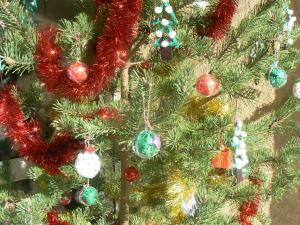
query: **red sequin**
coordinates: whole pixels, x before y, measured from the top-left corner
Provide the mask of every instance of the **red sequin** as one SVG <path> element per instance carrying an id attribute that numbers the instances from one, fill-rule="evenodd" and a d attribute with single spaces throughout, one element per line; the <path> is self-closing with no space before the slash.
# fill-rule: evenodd
<path id="1" fill-rule="evenodd" d="M 124 66 L 128 58 L 128 51 L 137 33 L 139 16 L 142 10 L 143 0 L 113 0 L 109 8 L 109 12 L 104 29 L 103 35 L 98 40 L 96 57 L 95 61 L 89 68 L 89 75 L 85 81 L 79 85 L 67 78 L 67 68 L 59 63 L 62 56 L 60 48 L 55 41 L 59 30 L 52 27 L 38 32 L 38 42 L 35 55 L 40 80 L 49 92 L 61 97 L 65 97 L 75 101 L 79 100 L 83 97 L 92 97 L 96 96 L 107 86 L 110 79 L 115 76 L 117 69 Z M 96 2 L 102 6 L 109 1 L 99 1 Z"/>

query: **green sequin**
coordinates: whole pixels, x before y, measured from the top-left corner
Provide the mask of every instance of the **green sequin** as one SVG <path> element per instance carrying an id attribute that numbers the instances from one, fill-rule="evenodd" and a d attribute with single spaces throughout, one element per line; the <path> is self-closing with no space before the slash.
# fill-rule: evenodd
<path id="1" fill-rule="evenodd" d="M 81 194 L 81 198 L 83 202 L 84 202 L 88 205 L 91 206 L 89 205 L 94 205 L 97 201 L 97 190 L 93 187 L 89 186 L 84 188 Z"/>
<path id="2" fill-rule="evenodd" d="M 135 141 L 135 145 L 134 150 L 136 154 L 142 158 L 146 159 L 150 158 L 154 156 L 158 153 L 160 146 L 160 139 L 158 135 L 154 132 L 150 130 L 145 130 L 141 132 L 140 132 Z M 155 140 L 159 141 L 159 147 L 155 142 Z"/>
<path id="3" fill-rule="evenodd" d="M 272 69 L 271 70 L 269 74 L 269 80 L 271 85 L 275 88 L 280 88 L 284 86 L 287 82 L 287 76 L 286 72 L 283 69 L 276 67 Z"/>

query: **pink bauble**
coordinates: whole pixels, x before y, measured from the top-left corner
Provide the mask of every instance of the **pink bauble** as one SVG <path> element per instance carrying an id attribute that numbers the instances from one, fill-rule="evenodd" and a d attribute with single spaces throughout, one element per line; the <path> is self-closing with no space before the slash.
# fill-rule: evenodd
<path id="1" fill-rule="evenodd" d="M 69 78 L 70 79 L 75 82 L 79 84 L 83 83 L 87 78 L 88 76 L 88 69 L 87 65 L 79 61 L 77 61 L 69 66 L 67 73 Z"/>
<path id="2" fill-rule="evenodd" d="M 217 81 L 212 75 L 208 74 L 201 74 L 197 82 L 196 87 L 197 91 L 201 94 L 208 97 L 217 94 L 219 89 L 219 85 Z"/>

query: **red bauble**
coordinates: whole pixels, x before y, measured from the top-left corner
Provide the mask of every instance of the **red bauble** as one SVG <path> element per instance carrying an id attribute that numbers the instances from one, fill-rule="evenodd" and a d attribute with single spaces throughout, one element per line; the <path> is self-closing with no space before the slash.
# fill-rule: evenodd
<path id="1" fill-rule="evenodd" d="M 60 200 L 61 204 L 64 206 L 66 206 L 70 204 L 72 200 L 73 197 L 71 193 L 65 193 L 63 194 L 62 195 L 62 196 Z"/>
<path id="2" fill-rule="evenodd" d="M 201 74 L 199 78 L 196 85 L 197 91 L 201 94 L 208 97 L 217 94 L 217 93 L 219 89 L 219 85 L 217 81 L 212 75 L 208 74 Z"/>
<path id="3" fill-rule="evenodd" d="M 142 68 L 147 70 L 150 69 L 151 65 L 152 64 L 148 61 L 144 62 L 141 64 L 141 66 Z"/>
<path id="4" fill-rule="evenodd" d="M 79 84 L 83 83 L 88 77 L 88 69 L 87 65 L 79 61 L 77 61 L 69 66 L 67 73 L 69 78 L 70 79 L 75 82 Z"/>
<path id="5" fill-rule="evenodd" d="M 130 167 L 127 167 L 124 173 L 125 173 L 126 180 L 130 182 L 132 182 L 138 180 L 140 176 L 139 172 L 137 168 L 133 166 L 128 166 Z"/>

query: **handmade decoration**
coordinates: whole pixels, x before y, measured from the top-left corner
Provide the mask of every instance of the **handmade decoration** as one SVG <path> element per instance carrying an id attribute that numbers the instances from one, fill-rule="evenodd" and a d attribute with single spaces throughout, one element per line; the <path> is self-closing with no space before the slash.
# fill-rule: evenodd
<path id="1" fill-rule="evenodd" d="M 293 93 L 296 98 L 300 99 L 300 77 L 298 77 L 295 82 L 294 86 L 293 87 Z"/>
<path id="2" fill-rule="evenodd" d="M 231 169 L 232 167 L 232 154 L 231 149 L 227 148 L 225 148 L 218 153 L 213 156 L 212 161 L 212 167 L 216 169 L 218 168 L 221 169 Z"/>
<path id="3" fill-rule="evenodd" d="M 247 166 L 249 162 L 247 154 L 245 139 L 247 137 L 247 133 L 246 132 L 242 130 L 243 124 L 244 123 L 240 120 L 236 121 L 236 126 L 233 139 L 232 140 L 232 145 L 235 149 L 235 154 L 234 158 L 233 171 L 237 178 L 237 182 L 240 183 L 245 178 L 248 176 L 248 171 Z"/>
<path id="4" fill-rule="evenodd" d="M 58 30 L 52 27 L 38 32 L 38 41 L 35 56 L 38 72 L 38 76 L 41 82 L 48 91 L 55 95 L 68 98 L 71 100 L 78 101 L 84 97 L 95 97 L 107 86 L 111 78 L 115 76 L 115 71 L 119 68 L 124 66 L 128 58 L 128 51 L 137 33 L 139 16 L 142 10 L 142 6 L 143 0 L 134 0 L 130 1 L 116 0 L 112 0 L 109 10 L 107 21 L 104 27 L 103 35 L 98 39 L 96 58 L 94 63 L 90 66 L 88 66 L 89 74 L 85 82 L 78 84 L 69 79 L 66 75 L 68 68 L 60 64 L 62 57 L 61 49 L 56 42 L 56 38 L 58 34 Z"/>
<path id="5" fill-rule="evenodd" d="M 213 38 L 215 40 L 219 40 L 223 38 L 228 30 L 230 25 L 232 21 L 233 16 L 236 10 L 236 4 L 235 0 L 219 0 L 218 2 L 215 10 L 207 16 L 205 18 L 206 24 L 202 24 L 198 23 L 196 27 L 196 31 L 198 35 L 198 36 L 202 37 L 205 36 Z"/>
<path id="6" fill-rule="evenodd" d="M 82 147 L 81 143 L 75 140 L 67 134 L 56 135 L 50 143 L 42 138 L 42 128 L 40 123 L 36 120 L 28 121 L 23 113 L 19 102 L 13 94 L 11 86 L 8 86 L 0 92 L 0 123 L 2 127 L 3 134 L 9 139 L 14 146 L 18 146 L 19 155 L 43 167 L 48 173 L 55 174 L 60 173 L 59 167 L 75 159 L 75 151 Z"/>

